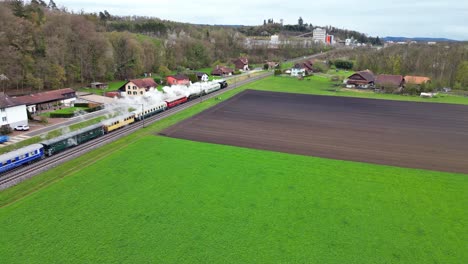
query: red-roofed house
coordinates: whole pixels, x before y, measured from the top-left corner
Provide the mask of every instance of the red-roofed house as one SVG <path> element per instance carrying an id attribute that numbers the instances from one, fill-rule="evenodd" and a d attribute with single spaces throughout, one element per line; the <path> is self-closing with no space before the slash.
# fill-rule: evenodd
<path id="1" fill-rule="evenodd" d="M 215 76 L 219 76 L 232 75 L 234 71 L 233 70 L 233 69 L 223 66 L 217 66 L 216 68 L 212 70 L 211 75 Z"/>
<path id="2" fill-rule="evenodd" d="M 360 71 L 355 73 L 348 77 L 347 85 L 352 85 L 367 88 L 370 86 L 374 85 L 375 79 L 373 72 L 369 70 L 364 70 L 366 71 Z"/>
<path id="3" fill-rule="evenodd" d="M 74 89 L 68 88 L 63 89 L 55 90 L 38 93 L 23 96 L 13 97 L 15 101 L 25 104 L 27 108 L 30 113 L 35 113 L 38 111 L 53 109 L 62 106 L 73 106 L 76 99 L 76 94 Z"/>
<path id="4" fill-rule="evenodd" d="M 178 75 L 171 75 L 166 77 L 166 83 L 170 85 L 188 85 L 190 84 L 190 80 L 186 75 L 180 74 L 176 74 Z"/>
<path id="5" fill-rule="evenodd" d="M 377 75 L 375 79 L 375 86 L 382 89 L 389 88 L 400 88 L 404 86 L 405 81 L 402 75 L 394 75 L 380 74 L 382 75 Z"/>
<path id="6" fill-rule="evenodd" d="M 421 85 L 421 84 L 431 82 L 431 79 L 427 77 L 419 76 L 405 76 L 404 78 L 406 83 L 410 84 Z"/>
<path id="7" fill-rule="evenodd" d="M 157 83 L 151 78 L 145 78 L 141 79 L 134 79 L 130 80 L 122 86 L 119 90 L 120 91 L 122 95 L 129 96 L 140 96 L 145 94 L 149 89 L 157 87 Z"/>
<path id="8" fill-rule="evenodd" d="M 235 68 L 240 70 L 247 71 L 249 70 L 248 61 L 248 59 L 246 58 L 238 58 L 233 62 L 235 66 Z"/>

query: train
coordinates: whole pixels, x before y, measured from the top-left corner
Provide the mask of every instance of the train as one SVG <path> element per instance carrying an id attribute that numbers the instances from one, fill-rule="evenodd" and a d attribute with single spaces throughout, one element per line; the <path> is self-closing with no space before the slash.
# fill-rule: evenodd
<path id="1" fill-rule="evenodd" d="M 186 95 L 181 95 L 170 98 L 156 104 L 147 106 L 140 110 L 135 110 L 129 113 L 103 121 L 101 123 L 92 125 L 63 135 L 62 136 L 26 146 L 10 152 L 0 155 L 0 173 L 8 172 L 13 169 L 60 153 L 68 149 L 102 136 L 118 129 L 152 116 L 189 101 L 227 87 L 229 86 L 225 80 L 218 80 L 220 81 L 210 83 L 206 85 L 200 85 L 194 89 L 189 89 L 190 92 Z"/>

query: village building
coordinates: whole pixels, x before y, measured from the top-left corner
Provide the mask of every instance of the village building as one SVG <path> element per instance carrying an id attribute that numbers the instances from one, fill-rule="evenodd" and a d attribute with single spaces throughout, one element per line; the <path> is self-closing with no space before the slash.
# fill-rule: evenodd
<path id="1" fill-rule="evenodd" d="M 94 83 L 90 83 L 90 88 L 104 89 L 108 88 L 108 84 L 106 83 L 96 82 L 92 82 Z"/>
<path id="2" fill-rule="evenodd" d="M 229 76 L 233 74 L 234 70 L 230 68 L 223 66 L 216 66 L 216 68 L 212 70 L 211 75 L 216 76 Z"/>
<path id="3" fill-rule="evenodd" d="M 301 76 L 303 77 L 307 75 L 306 71 L 304 70 L 306 69 L 300 68 L 292 67 L 294 68 L 291 68 L 290 72 L 292 77 L 296 77 Z"/>
<path id="4" fill-rule="evenodd" d="M 244 71 L 249 71 L 248 59 L 244 57 L 245 58 L 239 58 L 234 61 L 235 68 Z"/>
<path id="5" fill-rule="evenodd" d="M 402 75 L 396 75 L 380 74 L 375 77 L 375 88 L 386 90 L 385 89 L 401 89 L 404 85 L 405 81 Z"/>
<path id="6" fill-rule="evenodd" d="M 187 75 L 180 74 L 176 74 L 178 75 L 171 75 L 166 77 L 166 83 L 169 85 L 189 85 L 190 83 L 189 77 L 185 76 Z"/>
<path id="7" fill-rule="evenodd" d="M 298 63 L 297 62 L 291 70 L 291 76 L 305 76 L 311 74 L 313 71 L 313 60 L 308 60 Z"/>
<path id="8" fill-rule="evenodd" d="M 312 38 L 315 43 L 324 43 L 326 42 L 326 38 L 327 34 L 326 29 L 320 28 L 315 28 L 313 31 L 313 36 Z"/>
<path id="9" fill-rule="evenodd" d="M 431 79 L 427 77 L 419 76 L 405 76 L 404 79 L 407 84 L 422 85 L 420 84 L 430 83 L 431 81 Z"/>
<path id="10" fill-rule="evenodd" d="M 28 119 L 26 109 L 26 105 L 10 97 L 2 92 L 0 92 L 0 126 L 8 125 L 12 128 L 19 125 L 28 125 Z"/>
<path id="11" fill-rule="evenodd" d="M 373 72 L 369 70 L 364 70 L 366 71 L 360 71 L 355 73 L 348 77 L 347 84 L 348 87 L 353 87 L 368 88 L 374 85 L 375 81 L 375 78 Z"/>
<path id="12" fill-rule="evenodd" d="M 157 83 L 151 78 L 144 78 L 142 79 L 133 79 L 126 82 L 123 86 L 119 88 L 121 95 L 126 96 L 139 96 L 143 95 L 152 88 L 154 88 L 153 89 L 157 87 Z"/>
<path id="13" fill-rule="evenodd" d="M 198 80 L 203 82 L 207 82 L 209 79 L 209 78 L 208 74 L 207 74 L 203 72 L 197 72 L 196 75 Z"/>
<path id="14" fill-rule="evenodd" d="M 59 108 L 73 106 L 76 100 L 76 93 L 74 89 L 68 88 L 63 89 L 55 90 L 38 93 L 23 96 L 13 97 L 14 100 L 21 103 L 26 105 L 28 111 L 32 114 L 43 111 L 61 109 Z"/>

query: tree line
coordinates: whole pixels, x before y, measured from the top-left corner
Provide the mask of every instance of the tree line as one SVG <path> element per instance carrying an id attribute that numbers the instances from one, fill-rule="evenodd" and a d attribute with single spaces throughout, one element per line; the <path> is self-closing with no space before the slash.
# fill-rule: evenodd
<path id="1" fill-rule="evenodd" d="M 435 45 L 418 44 L 402 45 L 396 45 L 378 50 L 368 50 L 356 51 L 350 57 L 356 61 L 354 69 L 358 70 L 369 69 L 378 74 L 413 75 L 430 77 L 432 81 L 432 86 L 436 88 L 449 87 L 468 90 L 468 45 L 465 43 L 442 43 Z"/>
<path id="2" fill-rule="evenodd" d="M 4 90 L 10 88 L 55 89 L 76 84 L 84 84 L 90 82 L 133 78 L 141 75 L 145 72 L 157 72 L 163 66 L 171 70 L 207 67 L 215 60 L 227 62 L 245 52 L 243 47 L 244 37 L 237 30 L 220 27 L 195 26 L 188 24 L 152 19 L 136 19 L 130 20 L 112 16 L 106 11 L 95 14 L 80 13 L 76 14 L 60 9 L 52 0 L 47 4 L 43 1 L 25 2 L 21 0 L 9 0 L 0 3 L 0 54 L 2 61 L 0 65 L 1 86 Z"/>

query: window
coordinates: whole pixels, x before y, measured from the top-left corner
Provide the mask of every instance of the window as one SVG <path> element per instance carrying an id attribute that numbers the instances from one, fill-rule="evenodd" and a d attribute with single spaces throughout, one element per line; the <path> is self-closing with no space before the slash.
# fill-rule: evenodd
<path id="1" fill-rule="evenodd" d="M 136 90 L 138 88 L 135 86 L 133 86 L 133 90 Z"/>
<path id="2" fill-rule="evenodd" d="M 134 90 L 133 95 L 137 95 L 137 92 L 135 91 Z"/>
<path id="3" fill-rule="evenodd" d="M 140 91 L 140 94 L 143 95 L 143 91 Z"/>
<path id="4" fill-rule="evenodd" d="M 2 112 L 5 112 L 5 108 L 0 108 L 1 113 Z"/>
<path id="5" fill-rule="evenodd" d="M 131 86 L 129 84 L 127 87 L 127 90 L 130 90 L 131 88 Z"/>
<path id="6" fill-rule="evenodd" d="M 126 92 L 130 95 L 131 95 L 131 91 Z"/>
<path id="7" fill-rule="evenodd" d="M 7 121 L 7 117 L 2 117 L 2 121 L 5 122 Z"/>

